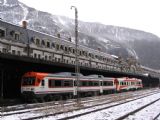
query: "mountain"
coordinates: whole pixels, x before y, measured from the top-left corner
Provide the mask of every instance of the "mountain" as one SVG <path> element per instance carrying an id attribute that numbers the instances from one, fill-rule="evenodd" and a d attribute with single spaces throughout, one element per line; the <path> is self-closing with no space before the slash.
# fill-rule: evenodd
<path id="1" fill-rule="evenodd" d="M 160 56 L 160 38 L 152 33 L 148 33 L 143 31 L 137 30 L 121 27 L 108 25 L 104 25 L 99 23 L 92 23 L 80 21 L 78 21 L 79 40 L 80 44 L 96 49 L 101 48 L 101 51 L 105 52 L 119 56 L 121 56 L 124 58 L 131 56 L 135 57 L 142 65 L 155 69 L 159 69 L 160 67 L 160 60 L 159 62 Z M 33 8 L 29 7 L 22 3 L 17 0 L 0 0 L 0 18 L 8 22 L 11 22 L 15 24 L 20 25 L 23 20 L 26 20 L 28 23 L 28 28 L 52 35 L 56 35 L 60 32 L 61 37 L 71 37 L 73 42 L 74 42 L 74 20 L 66 17 L 64 16 L 58 16 L 50 14 L 50 13 L 39 11 Z"/>

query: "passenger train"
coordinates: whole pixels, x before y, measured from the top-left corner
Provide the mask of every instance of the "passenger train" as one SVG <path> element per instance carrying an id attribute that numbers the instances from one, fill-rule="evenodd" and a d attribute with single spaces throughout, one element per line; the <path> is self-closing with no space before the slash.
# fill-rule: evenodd
<path id="1" fill-rule="evenodd" d="M 135 90 L 143 88 L 142 81 L 141 79 L 122 77 L 124 78 L 121 78 L 105 77 L 101 75 L 95 75 L 83 76 L 82 74 L 78 74 L 79 78 L 78 82 L 77 83 L 76 74 L 74 73 L 66 72 L 54 73 L 52 74 L 48 73 L 32 72 L 28 72 L 23 75 L 21 85 L 21 92 L 24 99 L 28 101 L 36 100 L 43 101 L 47 101 L 64 99 L 73 98 L 73 97 L 78 94 L 82 97 L 86 96 L 90 96 L 104 94 L 118 92 L 131 90 Z"/>

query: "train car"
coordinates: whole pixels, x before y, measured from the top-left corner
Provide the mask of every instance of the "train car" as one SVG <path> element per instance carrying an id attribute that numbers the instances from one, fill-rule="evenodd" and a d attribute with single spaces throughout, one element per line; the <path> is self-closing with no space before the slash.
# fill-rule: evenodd
<path id="1" fill-rule="evenodd" d="M 108 91 L 114 91 L 116 87 L 115 88 L 114 82 L 114 78 L 108 78 L 102 77 L 96 76 L 98 77 L 92 76 L 84 76 L 81 74 L 79 74 L 79 79 L 78 86 L 77 88 L 77 81 L 74 73 L 64 72 L 66 73 L 56 73 L 52 74 L 46 73 L 32 72 L 28 72 L 24 74 L 22 78 L 21 88 L 21 92 L 24 99 L 28 101 L 29 99 L 29 101 L 34 99 L 42 101 L 42 100 L 47 101 L 64 99 L 71 98 L 73 98 L 74 95 L 76 95 L 77 89 L 78 88 L 78 94 L 82 96 L 88 96 L 102 94 L 107 92 Z"/>
<path id="2" fill-rule="evenodd" d="M 56 73 L 51 74 L 51 73 L 30 72 L 28 72 L 23 75 L 22 79 L 21 88 L 21 92 L 24 99 L 28 101 L 36 100 L 43 101 L 59 100 L 72 98 L 78 94 L 81 97 L 97 95 L 110 93 L 114 93 L 116 91 L 118 92 L 132 90 L 136 90 L 142 88 L 143 88 L 142 81 L 142 80 L 135 78 L 126 78 L 128 77 L 119 78 L 105 77 L 101 75 L 94 75 L 84 76 L 81 74 L 79 74 L 79 80 L 77 81 L 75 73 L 66 72 Z"/>
<path id="3" fill-rule="evenodd" d="M 131 90 L 135 90 L 143 88 L 142 80 L 141 79 L 133 78 L 124 77 L 122 78 L 118 78 L 116 79 L 114 84 L 116 85 L 116 91 L 118 92 Z"/>

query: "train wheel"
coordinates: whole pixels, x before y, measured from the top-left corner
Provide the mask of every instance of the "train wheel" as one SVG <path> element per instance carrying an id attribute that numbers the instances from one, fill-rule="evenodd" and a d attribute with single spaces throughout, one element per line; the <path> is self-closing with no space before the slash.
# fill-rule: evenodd
<path id="1" fill-rule="evenodd" d="M 44 99 L 47 103 L 48 102 L 53 100 L 53 96 L 52 95 L 48 95 L 44 97 Z"/>
<path id="2" fill-rule="evenodd" d="M 43 100 L 45 99 L 41 98 L 36 99 L 39 101 L 37 102 L 43 103 L 45 101 Z"/>
<path id="3" fill-rule="evenodd" d="M 57 101 L 62 100 L 62 96 L 58 95 L 54 95 L 53 98 L 54 101 Z"/>

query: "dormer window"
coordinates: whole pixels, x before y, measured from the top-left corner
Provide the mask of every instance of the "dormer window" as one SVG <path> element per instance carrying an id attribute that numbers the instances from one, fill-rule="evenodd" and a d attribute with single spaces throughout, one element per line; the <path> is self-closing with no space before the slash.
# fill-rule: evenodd
<path id="1" fill-rule="evenodd" d="M 44 40 L 42 40 L 41 45 L 44 46 L 45 46 L 45 44 Z"/>
<path id="2" fill-rule="evenodd" d="M 40 45 L 40 39 L 39 38 L 35 38 L 35 43 L 36 45 Z"/>
<path id="3" fill-rule="evenodd" d="M 5 29 L 1 28 L 0 29 L 0 37 L 5 37 Z"/>
<path id="4" fill-rule="evenodd" d="M 64 46 L 62 44 L 60 48 L 62 50 L 64 50 Z"/>
<path id="5" fill-rule="evenodd" d="M 56 44 L 56 50 L 59 50 L 59 44 Z"/>
<path id="6" fill-rule="evenodd" d="M 70 46 L 68 49 L 69 53 L 70 52 L 72 51 Z"/>
<path id="7" fill-rule="evenodd" d="M 19 41 L 20 39 L 20 33 L 16 33 L 15 31 L 14 38 L 14 39 Z"/>
<path id="8" fill-rule="evenodd" d="M 68 50 L 66 46 L 65 49 L 66 53 Z"/>
<path id="9" fill-rule="evenodd" d="M 50 42 L 47 42 L 47 47 L 50 48 Z"/>
<path id="10" fill-rule="evenodd" d="M 55 44 L 53 42 L 52 44 L 52 48 L 55 48 Z"/>

